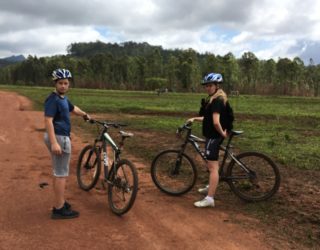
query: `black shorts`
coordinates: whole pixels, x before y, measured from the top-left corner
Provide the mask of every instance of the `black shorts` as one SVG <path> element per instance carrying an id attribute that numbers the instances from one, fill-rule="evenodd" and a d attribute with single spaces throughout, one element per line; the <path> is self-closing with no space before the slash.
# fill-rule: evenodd
<path id="1" fill-rule="evenodd" d="M 206 139 L 205 150 L 205 155 L 207 160 L 212 161 L 218 161 L 219 155 L 219 147 L 223 141 L 223 138 L 221 137 L 217 137 L 219 138 L 208 138 Z"/>

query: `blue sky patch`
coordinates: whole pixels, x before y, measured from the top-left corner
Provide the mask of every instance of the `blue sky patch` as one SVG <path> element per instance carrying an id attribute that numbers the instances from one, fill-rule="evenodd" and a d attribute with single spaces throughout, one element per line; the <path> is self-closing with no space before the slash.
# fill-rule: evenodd
<path id="1" fill-rule="evenodd" d="M 218 40 L 219 41 L 226 42 L 230 42 L 232 38 L 240 34 L 240 32 L 238 31 L 233 30 L 225 28 L 223 28 L 219 26 L 211 26 L 206 33 L 200 38 L 202 42 L 208 43 L 209 42 Z"/>
<path id="2" fill-rule="evenodd" d="M 98 33 L 99 31 L 99 34 L 105 37 L 109 37 L 108 36 L 110 33 L 109 29 L 105 28 L 107 27 L 101 26 L 97 26 L 94 28 Z"/>

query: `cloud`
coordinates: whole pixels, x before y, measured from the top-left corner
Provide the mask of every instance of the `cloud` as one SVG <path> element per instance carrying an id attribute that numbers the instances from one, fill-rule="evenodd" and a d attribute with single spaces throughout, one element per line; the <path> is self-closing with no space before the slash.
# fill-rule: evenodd
<path id="1" fill-rule="evenodd" d="M 34 29 L 22 30 L 14 32 L 8 32 L 5 37 L 0 36 L 0 48 L 5 48 L 11 54 L 20 54 L 22 50 L 26 54 L 36 55 L 43 56 L 47 56 L 57 54 L 66 54 L 67 45 L 73 42 L 86 42 L 98 40 L 103 40 L 103 36 L 102 36 L 95 30 L 90 27 L 84 27 L 62 26 L 57 25 L 49 27 L 42 27 Z M 64 32 L 60 32 L 61 29 Z"/>
<path id="2" fill-rule="evenodd" d="M 86 42 L 100 40 L 106 42 L 122 42 L 127 41 L 146 42 L 156 45 L 161 45 L 165 48 L 192 48 L 200 52 L 209 52 L 222 55 L 231 52 L 237 57 L 241 56 L 243 52 L 250 51 L 254 53 L 261 59 L 302 56 L 306 57 L 320 49 L 317 45 L 320 34 L 320 19 L 317 12 L 320 8 L 320 1 L 314 0 L 299 1 L 295 0 L 255 0 L 218 0 L 214 1 L 200 0 L 120 0 L 116 1 L 106 0 L 78 0 L 62 1 L 12 0 L 0 2 L 0 58 L 14 54 L 35 55 L 39 56 L 66 53 L 66 47 L 73 42 Z M 306 49 L 302 49 L 301 44 L 307 44 Z"/>

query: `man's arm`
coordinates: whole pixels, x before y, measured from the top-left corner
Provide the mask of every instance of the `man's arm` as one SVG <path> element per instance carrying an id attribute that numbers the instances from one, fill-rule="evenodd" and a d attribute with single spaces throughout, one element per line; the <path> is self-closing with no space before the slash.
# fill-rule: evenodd
<path id="1" fill-rule="evenodd" d="M 51 152 L 58 155 L 63 153 L 62 152 L 61 148 L 56 139 L 54 130 L 53 121 L 53 117 L 51 117 L 45 116 L 45 124 L 46 130 L 48 134 L 51 146 Z"/>
<path id="2" fill-rule="evenodd" d="M 90 120 L 90 116 L 85 112 L 80 109 L 79 107 L 75 106 L 74 107 L 74 108 L 72 112 L 74 114 L 78 116 L 82 116 L 84 119 L 89 120 Z"/>

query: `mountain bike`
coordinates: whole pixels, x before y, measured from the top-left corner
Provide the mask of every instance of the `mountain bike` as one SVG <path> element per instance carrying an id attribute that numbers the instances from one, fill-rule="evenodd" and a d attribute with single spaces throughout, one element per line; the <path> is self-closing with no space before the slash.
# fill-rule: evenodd
<path id="1" fill-rule="evenodd" d="M 243 131 L 231 131 L 226 145 L 220 145 L 220 151 L 224 152 L 219 171 L 220 181 L 226 181 L 235 195 L 246 201 L 260 201 L 265 200 L 271 197 L 278 191 L 280 184 L 280 173 L 276 164 L 265 154 L 258 152 L 246 152 L 235 155 L 232 151 L 231 141 L 236 136 L 242 135 Z M 186 146 L 190 143 L 204 161 L 207 161 L 204 151 L 200 148 L 199 143 L 205 143 L 205 140 L 192 134 L 191 123 L 187 123 L 177 129 L 177 135 L 181 136 L 182 132 L 186 131 L 186 135 L 180 149 L 171 149 L 160 152 L 153 160 L 151 166 L 151 177 L 156 186 L 162 191 L 171 195 L 181 195 L 191 190 L 195 184 L 198 175 L 196 166 L 192 158 L 185 153 Z M 229 164 L 226 164 L 228 158 Z"/>
<path id="2" fill-rule="evenodd" d="M 111 210 L 117 215 L 121 215 L 129 211 L 135 200 L 138 189 L 138 177 L 136 168 L 133 163 L 125 159 L 120 159 L 121 152 L 125 139 L 133 136 L 133 134 L 123 131 L 119 131 L 121 138 L 119 146 L 114 142 L 108 132 L 108 128 L 120 128 L 126 125 L 124 124 L 94 120 L 92 119 L 88 121 L 92 124 L 96 124 L 101 128 L 99 133 L 93 144 L 85 146 L 82 150 L 79 156 L 77 166 L 77 179 L 79 187 L 87 192 L 96 185 L 101 172 L 101 163 L 103 160 L 104 174 L 104 183 L 107 183 L 108 189 L 108 199 Z M 113 160 L 111 166 L 109 166 L 108 152 L 109 146 L 112 150 Z"/>

